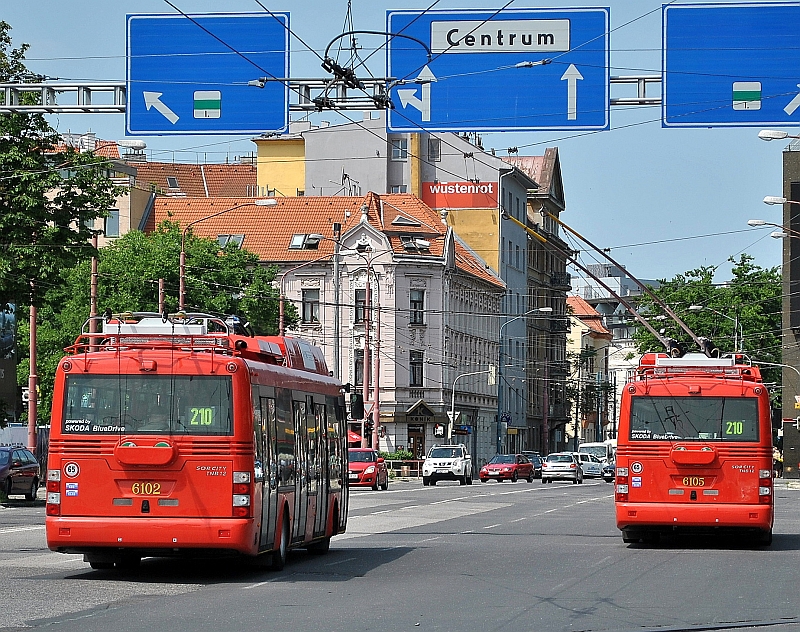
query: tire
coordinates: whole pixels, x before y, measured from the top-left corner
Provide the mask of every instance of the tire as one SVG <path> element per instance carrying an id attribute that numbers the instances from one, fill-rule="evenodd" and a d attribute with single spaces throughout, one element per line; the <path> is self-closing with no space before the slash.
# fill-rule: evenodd
<path id="1" fill-rule="evenodd" d="M 383 491 L 389 490 L 388 489 L 389 485 L 389 481 L 388 474 L 387 476 L 384 483 L 380 486 Z"/>
<path id="2" fill-rule="evenodd" d="M 114 563 L 106 561 L 90 561 L 89 563 L 91 568 L 94 570 L 109 570 L 114 568 Z"/>
<path id="3" fill-rule="evenodd" d="M 38 478 L 34 477 L 31 486 L 30 491 L 27 493 L 25 495 L 26 500 L 33 501 L 37 499 L 39 483 Z"/>
<path id="4" fill-rule="evenodd" d="M 289 541 L 289 531 L 288 518 L 284 515 L 281 528 L 281 537 L 278 549 L 272 552 L 271 566 L 272 570 L 278 571 L 282 570 L 285 566 L 288 551 Z"/>
<path id="5" fill-rule="evenodd" d="M 423 476 L 422 478 L 422 482 L 423 486 L 428 486 L 430 483 L 430 481 L 428 477 Z"/>
<path id="6" fill-rule="evenodd" d="M 325 538 L 317 541 L 310 544 L 306 547 L 307 551 L 315 555 L 322 555 L 328 553 L 330 546 L 331 540 L 330 536 Z"/>
<path id="7" fill-rule="evenodd" d="M 372 487 L 371 486 L 372 491 L 378 491 L 379 489 L 378 481 L 378 477 L 376 474 L 375 482 Z"/>
<path id="8" fill-rule="evenodd" d="M 760 532 L 756 537 L 756 544 L 759 546 L 769 546 L 772 544 L 773 536 L 772 529 L 771 529 Z"/>
<path id="9" fill-rule="evenodd" d="M 583 484 L 584 480 L 582 476 L 578 481 L 577 480 L 578 484 Z"/>
<path id="10" fill-rule="evenodd" d="M 134 554 L 124 554 L 114 565 L 118 571 L 128 572 L 136 570 L 140 566 L 141 560 L 141 556 Z"/>
<path id="11" fill-rule="evenodd" d="M 634 543 L 638 543 L 642 536 L 637 532 L 632 530 L 624 529 L 622 531 L 622 538 L 623 542 L 627 544 Z"/>
<path id="12" fill-rule="evenodd" d="M 466 473 L 460 478 L 459 479 L 459 485 L 462 486 L 467 484 L 466 482 L 467 480 Z"/>
<path id="13" fill-rule="evenodd" d="M 511 481 L 514 482 L 514 483 L 518 481 L 518 474 L 516 470 L 512 473 Z"/>
<path id="14" fill-rule="evenodd" d="M 530 473 L 526 480 L 527 480 L 528 483 L 532 483 L 533 481 L 533 473 Z"/>
<path id="15" fill-rule="evenodd" d="M 543 478 L 541 478 L 541 484 L 545 484 L 547 483 L 547 479 Z"/>
<path id="16" fill-rule="evenodd" d="M 471 473 L 470 476 L 467 478 L 466 483 L 468 485 L 472 485 L 473 483 L 473 479 Z"/>
<path id="17" fill-rule="evenodd" d="M 3 490 L 6 495 L 6 496 L 10 496 L 12 492 L 13 486 L 13 482 L 11 477 L 9 476 L 6 480 L 3 487 Z"/>
<path id="18" fill-rule="evenodd" d="M 573 479 L 572 483 L 574 484 L 578 484 L 578 482 L 579 482 L 577 477 L 574 479 Z"/>
<path id="19" fill-rule="evenodd" d="M 430 479 L 430 485 L 432 486 L 436 486 L 437 481 L 434 479 Z"/>
<path id="20" fill-rule="evenodd" d="M 488 479 L 486 478 L 480 478 L 481 483 L 487 483 L 488 481 Z"/>

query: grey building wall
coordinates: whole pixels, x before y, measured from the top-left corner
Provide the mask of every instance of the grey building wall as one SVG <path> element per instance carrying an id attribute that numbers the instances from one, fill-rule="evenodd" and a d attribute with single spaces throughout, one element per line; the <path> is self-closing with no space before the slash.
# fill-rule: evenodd
<path id="1" fill-rule="evenodd" d="M 783 276 L 782 335 L 783 363 L 796 368 L 800 366 L 800 239 L 786 238 L 783 243 Z M 783 153 L 783 196 L 787 199 L 800 202 L 800 146 L 793 143 Z M 796 423 L 783 423 L 783 438 L 784 478 L 800 478 L 800 434 L 796 427 Z M 795 408 L 796 396 L 800 395 L 800 376 L 797 371 L 790 368 L 784 368 L 782 372 L 782 416 L 784 420 L 793 420 L 800 415 L 800 409 Z M 783 225 L 794 231 L 800 231 L 800 204 L 785 204 L 783 210 Z"/>

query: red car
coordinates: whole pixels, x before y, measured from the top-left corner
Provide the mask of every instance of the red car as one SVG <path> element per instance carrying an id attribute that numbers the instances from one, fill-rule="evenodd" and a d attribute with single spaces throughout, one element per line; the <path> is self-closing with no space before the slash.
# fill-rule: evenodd
<path id="1" fill-rule="evenodd" d="M 505 480 L 510 480 L 514 482 L 521 478 L 525 478 L 528 482 L 532 482 L 534 475 L 534 466 L 523 454 L 508 454 L 504 455 L 495 455 L 490 462 L 482 467 L 479 473 L 480 482 L 486 482 L 490 479 L 497 479 L 499 482 Z"/>
<path id="2" fill-rule="evenodd" d="M 349 457 L 349 483 L 350 487 L 363 486 L 370 487 L 376 491 L 380 488 L 387 491 L 389 480 L 388 470 L 383 458 L 379 457 L 376 451 L 370 448 L 352 448 L 348 449 Z"/>

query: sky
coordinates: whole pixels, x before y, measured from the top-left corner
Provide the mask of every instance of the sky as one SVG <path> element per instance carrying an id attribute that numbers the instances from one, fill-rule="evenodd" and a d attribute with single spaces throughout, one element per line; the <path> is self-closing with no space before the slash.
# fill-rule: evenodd
<path id="1" fill-rule="evenodd" d="M 520 155 L 542 155 L 546 146 L 559 148 L 566 202 L 562 220 L 602 248 L 610 248 L 610 254 L 640 279 L 668 279 L 698 267 L 717 267 L 716 282 L 730 279 L 730 258 L 747 252 L 762 267 L 780 266 L 781 242 L 768 236 L 774 228 L 750 228 L 746 223 L 751 218 L 781 224 L 781 207 L 763 205 L 765 195 L 782 196 L 782 152 L 786 141 L 763 142 L 756 137 L 760 128 L 662 129 L 660 106 L 611 107 L 611 129 L 598 132 L 510 132 L 481 134 L 484 147 L 504 156 L 508 147 L 517 147 Z M 321 55 L 328 43 L 350 26 L 345 24 L 348 0 L 120 0 L 50 0 L 24 1 L 0 0 L 0 18 L 11 25 L 13 45 L 30 44 L 25 62 L 30 70 L 50 77 L 76 81 L 125 81 L 126 13 L 177 13 L 171 4 L 186 13 L 227 12 L 265 12 L 289 12 L 292 32 Z M 552 0 L 512 0 L 509 9 L 528 8 L 610 7 L 610 76 L 661 74 L 662 2 L 654 0 L 611 0 L 590 4 Z M 218 162 L 254 152 L 251 136 L 144 136 L 152 161 Z M 49 121 L 59 132 L 95 132 L 98 138 L 113 140 L 126 139 L 124 114 L 49 115 Z M 425 9 L 435 0 L 350 0 L 354 29 L 384 31 L 387 9 Z M 295 37 L 290 42 L 291 77 L 327 77 L 316 55 Z M 436 10 L 499 9 L 509 0 L 438 0 Z M 373 76 L 385 76 L 385 57 L 380 50 L 367 62 Z M 362 59 L 380 45 L 383 38 L 359 35 Z M 333 112 L 312 115 L 312 121 L 345 122 Z M 611 97 L 636 96 L 629 86 L 613 86 Z M 657 85 L 647 96 L 660 95 Z M 595 262 L 587 256 L 583 264 Z"/>

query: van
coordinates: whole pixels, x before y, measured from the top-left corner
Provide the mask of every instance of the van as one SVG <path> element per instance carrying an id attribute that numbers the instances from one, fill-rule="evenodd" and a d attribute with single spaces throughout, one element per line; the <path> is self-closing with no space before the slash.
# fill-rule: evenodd
<path id="1" fill-rule="evenodd" d="M 610 439 L 603 442 L 590 442 L 581 444 L 578 449 L 578 453 L 586 453 L 594 455 L 603 462 L 613 462 L 615 457 L 616 449 L 616 440 Z"/>

